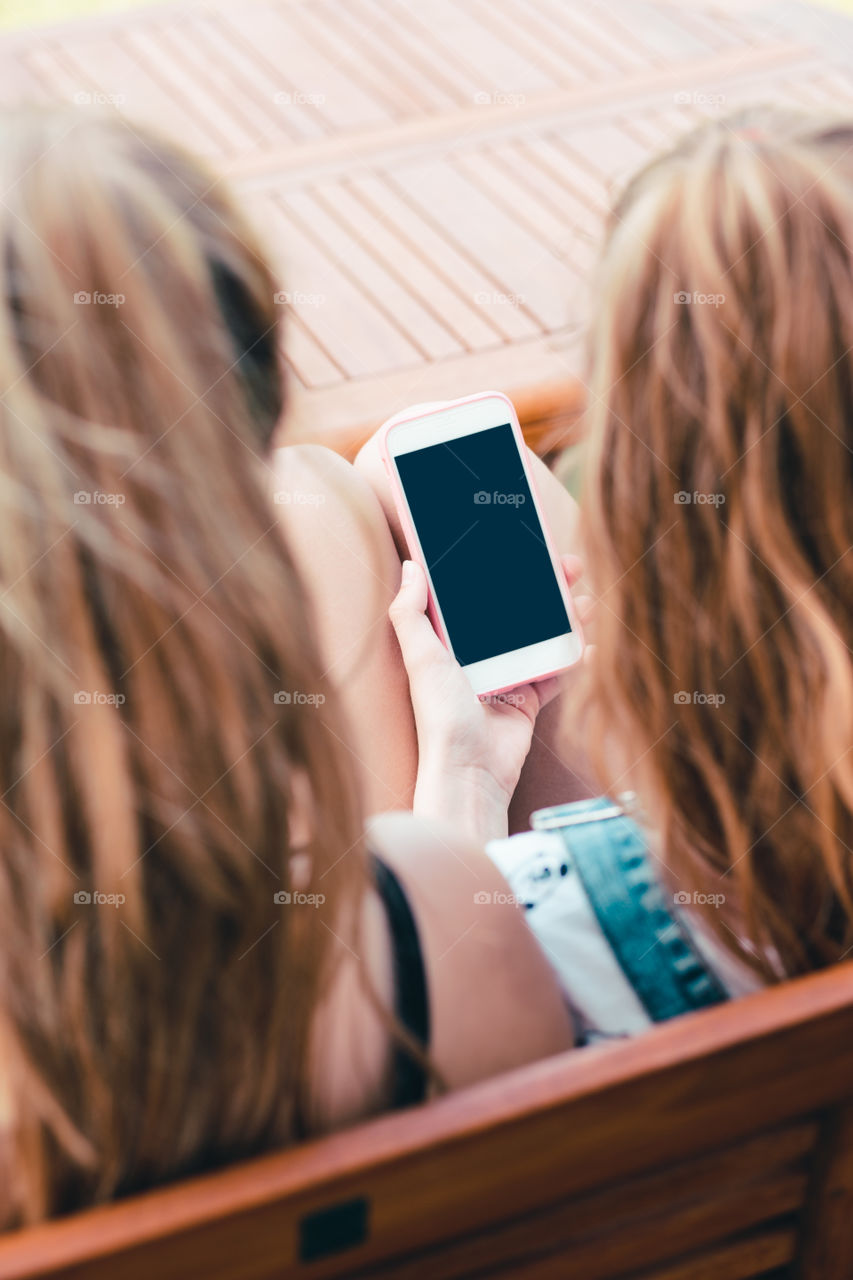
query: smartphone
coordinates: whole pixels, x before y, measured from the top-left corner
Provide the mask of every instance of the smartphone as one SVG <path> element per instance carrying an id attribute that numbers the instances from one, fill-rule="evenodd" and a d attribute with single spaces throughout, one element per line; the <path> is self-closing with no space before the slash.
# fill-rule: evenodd
<path id="1" fill-rule="evenodd" d="M 571 666 L 583 654 L 582 636 L 562 569 L 546 526 L 527 460 L 526 449 L 513 405 L 504 394 L 490 391 L 439 404 L 415 406 L 387 421 L 380 434 L 380 449 L 412 557 L 421 563 L 427 575 L 430 597 L 429 613 L 437 633 L 458 659 L 476 693 L 482 696 L 504 692 L 526 682 L 539 680 Z"/>

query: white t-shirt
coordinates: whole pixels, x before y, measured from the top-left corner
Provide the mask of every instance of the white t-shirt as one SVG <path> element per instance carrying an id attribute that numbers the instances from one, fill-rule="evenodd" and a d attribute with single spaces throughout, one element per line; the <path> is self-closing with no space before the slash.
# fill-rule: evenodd
<path id="1" fill-rule="evenodd" d="M 579 1037 L 590 1040 L 633 1035 L 650 1027 L 653 1023 L 621 968 L 601 928 L 577 872 L 572 867 L 560 835 L 552 831 L 530 831 L 488 843 L 487 852 L 521 902 L 529 903 L 526 919 L 555 970 L 576 1021 Z M 735 957 L 729 954 L 694 913 L 680 913 L 703 960 L 732 998 L 761 988 L 761 980 Z M 545 892 L 536 893 L 536 870 L 546 863 L 564 870 L 558 879 L 550 878 Z"/>

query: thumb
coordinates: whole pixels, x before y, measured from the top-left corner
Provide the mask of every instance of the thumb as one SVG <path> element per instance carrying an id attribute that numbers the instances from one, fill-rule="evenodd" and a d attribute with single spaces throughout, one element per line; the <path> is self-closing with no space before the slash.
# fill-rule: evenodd
<path id="1" fill-rule="evenodd" d="M 389 609 L 389 617 L 396 633 L 405 665 L 410 676 L 420 667 L 449 655 L 426 615 L 428 592 L 426 576 L 421 566 L 413 561 L 403 561 L 401 586 Z"/>

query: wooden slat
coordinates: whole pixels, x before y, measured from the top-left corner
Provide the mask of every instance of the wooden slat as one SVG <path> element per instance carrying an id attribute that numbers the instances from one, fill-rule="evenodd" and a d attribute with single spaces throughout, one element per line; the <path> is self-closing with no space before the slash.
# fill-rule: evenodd
<path id="1" fill-rule="evenodd" d="M 427 205 L 433 210 L 454 209 L 455 215 L 447 227 L 454 243 L 483 271 L 489 270 L 495 281 L 491 306 L 510 306 L 529 319 L 535 328 L 546 332 L 565 326 L 568 309 L 567 301 L 571 278 L 563 263 L 503 208 L 486 196 L 445 160 L 436 160 L 395 166 L 393 174 L 395 184 L 404 191 L 413 205 Z M 501 299 L 517 299 L 511 303 Z"/>
<path id="2" fill-rule="evenodd" d="M 665 65 L 679 64 L 683 65 L 719 52 L 734 42 L 718 24 L 701 29 L 698 24 L 684 23 L 682 10 L 670 6 L 663 9 L 645 0 L 637 0 L 632 8 L 632 16 L 637 28 L 642 31 L 642 41 L 646 48 L 658 56 Z"/>
<path id="3" fill-rule="evenodd" d="M 204 42 L 203 35 L 212 25 L 164 22 L 152 31 L 142 30 L 127 34 L 128 45 L 143 64 L 153 69 L 176 99 L 190 98 L 194 112 L 216 136 L 224 151 L 231 153 L 257 149 L 265 134 L 258 127 L 257 99 L 246 93 L 233 71 L 232 57 L 215 56 L 210 46 Z"/>
<path id="4" fill-rule="evenodd" d="M 786 1265 L 793 1255 L 796 1234 L 792 1228 L 779 1227 L 701 1256 L 693 1255 L 679 1263 L 639 1275 L 635 1272 L 624 1273 L 618 1280 L 750 1280 L 754 1277 L 763 1280 L 790 1280 L 790 1272 Z M 481 1274 L 475 1280 L 564 1280 L 577 1274 L 571 1270 L 572 1260 L 556 1256 L 537 1263 L 535 1271 L 531 1271 L 527 1262 L 507 1268 L 495 1267 L 487 1275 Z"/>
<path id="5" fill-rule="evenodd" d="M 393 118 L 385 104 L 344 71 L 331 54 L 323 54 L 305 35 L 299 21 L 299 6 L 288 5 L 272 7 L 254 5 L 251 9 L 251 22 L 246 22 L 223 6 L 223 12 L 230 25 L 240 25 L 246 43 L 261 56 L 277 56 L 281 58 L 283 71 L 294 84 L 298 92 L 309 97 L 320 95 L 322 100 L 315 109 L 342 135 L 390 123 Z"/>
<path id="6" fill-rule="evenodd" d="M 318 341 L 306 328 L 295 309 L 290 311 L 287 319 L 286 338 L 287 344 L 283 354 L 286 363 L 301 383 L 301 389 L 307 391 L 339 386 L 346 376 L 345 372 L 324 349 Z M 289 397 L 298 393 L 292 384 L 288 389 Z"/>
<path id="7" fill-rule="evenodd" d="M 799 1280 L 847 1280 L 853 1273 L 853 1103 L 848 1103 L 825 1116 L 817 1153 L 799 1254 L 797 1273 Z"/>
<path id="8" fill-rule="evenodd" d="M 383 41 L 381 32 L 350 6 L 342 6 L 334 0 L 328 5 L 319 0 L 300 17 L 307 36 L 332 56 L 345 72 L 362 85 L 369 83 L 371 95 L 381 100 L 393 118 L 425 115 L 453 104 L 445 89 L 418 65 L 412 66 L 398 57 L 396 51 Z"/>
<path id="9" fill-rule="evenodd" d="M 339 264 L 313 234 L 312 229 L 282 198 L 269 201 L 265 215 L 256 214 L 256 219 L 283 265 L 282 276 L 286 289 L 295 300 L 293 305 L 305 327 L 350 378 L 422 367 L 423 355 L 397 326 L 381 298 L 366 298 L 344 263 Z M 354 327 L 349 321 L 353 314 L 358 314 L 360 323 Z"/>
<path id="10" fill-rule="evenodd" d="M 542 70 L 556 87 L 568 88 L 587 83 L 594 78 L 590 73 L 588 64 L 584 61 L 581 48 L 577 45 L 574 56 L 568 57 L 555 52 L 550 41 L 544 39 L 524 18 L 513 12 L 511 5 L 490 5 L 487 0 L 468 0 L 468 10 L 482 26 L 490 30 L 505 44 L 517 50 L 527 59 Z"/>
<path id="11" fill-rule="evenodd" d="M 536 325 L 522 313 L 511 307 L 485 309 L 476 300 L 479 294 L 488 293 L 500 288 L 500 280 L 468 255 L 458 242 L 454 228 L 443 224 L 436 210 L 418 207 L 407 199 L 405 191 L 399 189 L 394 178 L 389 174 L 381 178 L 361 177 L 354 179 L 351 185 L 358 196 L 366 201 L 378 216 L 384 216 L 397 233 L 419 252 L 424 261 L 431 264 L 444 285 L 455 292 L 468 308 L 473 308 L 480 319 L 481 327 L 486 326 L 500 339 L 518 340 L 529 337 L 537 331 Z"/>
<path id="12" fill-rule="evenodd" d="M 633 1269 L 662 1263 L 753 1228 L 797 1210 L 801 1204 L 806 1184 L 806 1160 L 813 1148 L 818 1126 L 814 1122 L 754 1138 L 727 1150 L 680 1164 L 590 1196 L 578 1196 L 568 1203 L 544 1206 L 515 1221 L 493 1223 L 487 1234 L 475 1235 L 369 1271 L 378 1280 L 418 1280 L 426 1273 L 454 1280 L 484 1273 L 496 1257 L 506 1266 L 519 1262 L 547 1268 L 551 1254 L 571 1258 L 573 1271 L 587 1280 L 600 1280 L 620 1273 L 622 1260 L 630 1256 Z M 369 1280 L 366 1271 L 352 1280 Z"/>
<path id="13" fill-rule="evenodd" d="M 564 255 L 573 272 L 578 273 L 584 292 L 588 285 L 601 248 L 604 216 L 603 205 L 596 209 L 584 200 L 576 188 L 560 183 L 548 165 L 537 157 L 533 147 L 514 144 L 495 148 L 485 154 L 498 175 L 511 174 L 515 182 L 526 190 L 537 205 L 540 217 L 550 214 L 561 227 L 560 239 L 553 242 L 556 248 Z M 574 289 L 569 301 L 573 313 L 579 310 Z M 584 305 L 580 311 L 585 323 L 589 311 Z"/>
<path id="14" fill-rule="evenodd" d="M 387 266 L 382 253 L 351 230 L 337 211 L 336 189 L 332 187 L 322 194 L 313 189 L 294 190 L 281 197 L 282 206 L 288 215 L 295 215 L 302 227 L 310 227 L 312 236 L 321 244 L 326 255 L 367 297 L 380 300 L 384 312 L 391 315 L 394 325 L 426 362 L 435 361 L 459 354 L 465 349 L 433 311 L 424 306 L 401 275 Z"/>
<path id="15" fill-rule="evenodd" d="M 130 57 L 160 86 L 164 96 L 180 105 L 223 156 L 245 151 L 253 145 L 252 133 L 247 129 L 239 111 L 234 111 L 233 94 L 230 85 L 215 66 L 209 67 L 196 64 L 180 49 L 175 48 L 172 28 L 165 23 L 154 29 L 129 30 L 123 38 L 123 43 Z"/>
<path id="16" fill-rule="evenodd" d="M 567 219 L 563 212 L 552 209 L 527 187 L 520 174 L 511 166 L 498 164 L 489 151 L 479 150 L 461 153 L 455 160 L 455 165 L 467 181 L 475 186 L 492 203 L 511 216 L 552 255 L 560 254 L 567 235 Z"/>
<path id="17" fill-rule="evenodd" d="M 469 58 L 473 57 L 481 69 L 481 79 L 477 88 L 484 91 L 501 89 L 529 94 L 548 92 L 554 88 L 554 80 L 529 52 L 520 49 L 491 26 L 473 15 L 467 5 L 449 0 L 430 0 L 429 21 L 434 30 L 441 32 L 442 42 L 450 54 L 455 50 L 469 51 Z"/>
<path id="18" fill-rule="evenodd" d="M 563 6 L 557 11 L 550 9 L 539 0 L 518 0 L 519 8 L 518 22 L 533 33 L 569 65 L 579 62 L 586 73 L 585 78 L 594 81 L 611 78 L 617 65 L 621 73 L 624 69 L 621 63 L 617 64 L 612 50 L 588 39 L 579 39 L 576 31 L 571 24 L 571 11 L 569 6 Z"/>
<path id="19" fill-rule="evenodd" d="M 421 245 L 389 216 L 387 205 L 383 208 L 371 200 L 365 188 L 340 182 L 318 184 L 313 194 L 327 209 L 334 207 L 339 217 L 363 243 L 373 246 L 374 252 L 383 254 L 390 267 L 400 276 L 422 305 L 441 321 L 463 350 L 480 350 L 502 345 L 502 339 L 497 330 L 482 318 L 475 304 L 462 296 L 451 276 L 423 253 Z"/>
<path id="20" fill-rule="evenodd" d="M 794 1256 L 796 1237 L 795 1230 L 790 1227 L 781 1227 L 753 1234 L 743 1240 L 735 1242 L 704 1252 L 700 1255 L 695 1254 L 673 1265 L 635 1276 L 632 1280 L 748 1280 L 759 1276 L 771 1280 L 770 1272 L 777 1276 L 777 1268 L 785 1268 Z M 779 1280 L 783 1273 L 779 1271 Z"/>
<path id="21" fill-rule="evenodd" d="M 621 183 L 637 170 L 649 157 L 649 150 L 632 137 L 624 122 L 616 124 L 595 126 L 587 129 L 572 127 L 556 131 L 554 136 L 573 163 L 600 177 L 605 184 Z"/>
<path id="22" fill-rule="evenodd" d="M 562 190 L 566 209 L 567 222 L 581 227 L 592 235 L 600 231 L 608 207 L 604 177 L 578 161 L 576 157 L 551 134 L 537 139 L 524 149 L 522 153 L 532 167 L 537 168 L 558 189 Z M 520 148 L 516 145 L 513 154 L 519 154 Z"/>
<path id="23" fill-rule="evenodd" d="M 794 1227 L 786 1223 L 756 1234 L 740 1242 L 700 1254 L 691 1254 L 678 1262 L 640 1275 L 633 1269 L 622 1269 L 614 1280 L 747 1280 L 751 1277 L 758 1277 L 762 1280 L 790 1280 L 790 1269 L 784 1265 L 794 1256 L 796 1236 Z M 468 1280 L 562 1280 L 583 1274 L 572 1270 L 574 1258 L 557 1255 L 535 1261 L 526 1260 L 520 1264 L 504 1268 L 498 1264 Z M 626 1257 L 625 1263 L 630 1268 L 630 1259 Z"/>
<path id="24" fill-rule="evenodd" d="M 235 17 L 231 21 L 226 11 L 206 13 L 204 20 L 193 22 L 193 29 L 202 39 L 208 58 L 222 65 L 236 80 L 240 89 L 240 101 L 244 111 L 248 111 L 247 99 L 255 103 L 259 130 L 263 137 L 265 151 L 283 142 L 304 141 L 329 135 L 331 127 L 315 105 L 300 98 L 289 61 L 279 56 L 276 48 L 262 49 L 246 40 L 243 24 Z M 282 100 L 280 95 L 289 95 L 289 100 Z M 264 123 L 264 118 L 271 120 L 269 126 Z"/>
<path id="25" fill-rule="evenodd" d="M 743 1229 L 760 1229 L 767 1221 L 776 1225 L 783 1220 L 793 1225 L 795 1215 L 801 1204 L 806 1178 L 792 1178 L 762 1184 L 746 1198 L 741 1195 L 721 1196 L 682 1209 L 665 1212 L 628 1226 L 617 1223 L 596 1237 L 571 1237 L 559 1243 L 551 1254 L 532 1255 L 525 1260 L 531 1280 L 536 1280 L 541 1270 L 548 1270 L 552 1257 L 568 1258 L 584 1280 L 611 1280 L 615 1276 L 631 1276 L 637 1269 L 668 1265 L 687 1254 L 698 1255 Z"/>
<path id="26" fill-rule="evenodd" d="M 126 34 L 108 39 L 84 30 L 72 44 L 54 47 L 46 38 L 37 42 L 29 60 L 44 78 L 48 88 L 57 90 L 60 98 L 68 102 L 76 90 L 90 90 L 118 102 L 123 113 L 132 121 L 141 121 L 170 136 L 176 136 L 188 147 L 207 157 L 220 157 L 225 154 L 221 143 L 188 106 L 186 100 L 178 100 L 169 92 L 165 83 L 136 57 L 126 44 Z"/>
<path id="27" fill-rule="evenodd" d="M 414 31 L 404 5 L 380 5 L 373 0 L 351 0 L 346 13 L 352 17 L 356 15 L 362 31 L 369 32 L 375 42 L 371 47 L 387 67 L 399 67 L 412 88 L 417 87 L 421 101 L 429 111 L 451 111 L 471 100 L 464 71 L 461 75 L 455 59 L 436 56 L 421 32 Z M 371 60 L 368 54 L 368 66 L 371 70 Z"/>

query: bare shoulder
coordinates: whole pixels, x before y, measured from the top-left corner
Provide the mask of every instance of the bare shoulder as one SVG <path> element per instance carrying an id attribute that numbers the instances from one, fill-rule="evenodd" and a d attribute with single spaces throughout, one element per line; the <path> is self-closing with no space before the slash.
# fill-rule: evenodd
<path id="1" fill-rule="evenodd" d="M 274 499 L 286 524 L 309 516 L 321 523 L 328 518 L 330 504 L 338 517 L 351 520 L 355 528 L 370 528 L 382 514 L 381 506 L 365 477 L 345 458 L 325 446 L 303 443 L 276 448 L 270 455 L 269 466 Z"/>
<path id="2" fill-rule="evenodd" d="M 569 1048 L 573 1041 L 571 1021 L 555 976 L 501 873 L 480 846 L 460 835 L 450 826 L 404 813 L 388 813 L 373 819 L 368 828 L 371 847 L 398 875 L 410 899 L 420 935 L 428 976 L 433 1025 L 432 1053 L 439 1068 L 451 1086 L 461 1085 Z"/>

